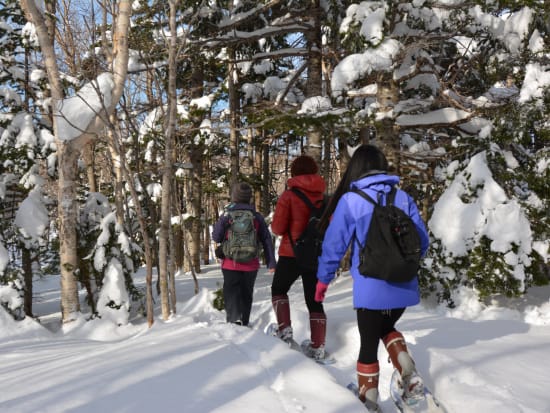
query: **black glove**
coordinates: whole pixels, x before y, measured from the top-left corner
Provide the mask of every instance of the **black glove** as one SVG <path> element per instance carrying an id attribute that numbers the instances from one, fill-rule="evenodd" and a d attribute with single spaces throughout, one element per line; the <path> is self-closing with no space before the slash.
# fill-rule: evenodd
<path id="1" fill-rule="evenodd" d="M 215 250 L 215 254 L 216 258 L 220 259 L 224 259 L 225 257 L 224 253 L 223 252 L 223 246 L 220 244 Z"/>

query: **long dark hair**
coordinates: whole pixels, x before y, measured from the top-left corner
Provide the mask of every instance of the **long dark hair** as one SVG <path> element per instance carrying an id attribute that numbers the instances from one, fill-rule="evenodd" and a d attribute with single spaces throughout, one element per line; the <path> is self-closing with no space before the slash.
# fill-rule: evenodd
<path id="1" fill-rule="evenodd" d="M 365 144 L 357 148 L 349 162 L 346 170 L 328 204 L 319 222 L 318 226 L 321 232 L 324 233 L 329 223 L 331 217 L 342 195 L 350 190 L 351 183 L 366 175 L 374 173 L 382 173 L 387 172 L 389 167 L 388 162 L 383 152 L 377 147 L 373 145 Z"/>

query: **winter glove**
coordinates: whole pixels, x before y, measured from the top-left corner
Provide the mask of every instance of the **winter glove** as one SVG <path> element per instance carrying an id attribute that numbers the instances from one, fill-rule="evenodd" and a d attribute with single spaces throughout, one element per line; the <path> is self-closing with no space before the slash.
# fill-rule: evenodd
<path id="1" fill-rule="evenodd" d="M 323 282 L 319 281 L 318 281 L 316 285 L 316 289 L 315 296 L 314 298 L 316 302 L 322 303 L 324 300 L 326 292 L 328 288 L 328 284 L 324 284 Z"/>
<path id="2" fill-rule="evenodd" d="M 216 258 L 220 259 L 224 259 L 225 257 L 224 253 L 223 252 L 223 246 L 220 244 L 215 250 L 215 254 Z"/>

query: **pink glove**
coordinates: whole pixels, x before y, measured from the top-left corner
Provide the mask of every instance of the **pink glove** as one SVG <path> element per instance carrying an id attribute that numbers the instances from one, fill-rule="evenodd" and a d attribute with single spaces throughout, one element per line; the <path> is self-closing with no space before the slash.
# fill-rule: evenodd
<path id="1" fill-rule="evenodd" d="M 315 296 L 314 298 L 316 302 L 322 303 L 324 300 L 326 292 L 328 288 L 328 284 L 324 284 L 323 282 L 319 281 L 318 281 L 316 285 L 316 289 Z"/>

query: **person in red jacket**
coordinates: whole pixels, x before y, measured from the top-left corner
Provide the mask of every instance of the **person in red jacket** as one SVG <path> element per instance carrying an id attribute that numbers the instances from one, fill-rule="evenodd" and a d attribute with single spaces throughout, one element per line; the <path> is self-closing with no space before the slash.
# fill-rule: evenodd
<path id="1" fill-rule="evenodd" d="M 303 269 L 297 264 L 289 235 L 294 243 L 307 226 L 310 213 L 309 207 L 291 189 L 296 188 L 308 197 L 314 205 L 318 205 L 323 201 L 326 185 L 324 180 L 318 173 L 318 165 L 312 157 L 305 155 L 301 155 L 292 162 L 290 167 L 291 177 L 287 182 L 287 189 L 282 193 L 277 202 L 272 220 L 271 227 L 273 233 L 282 237 L 278 252 L 279 258 L 277 263 L 271 288 L 273 308 L 277 319 L 277 337 L 290 344 L 293 342 L 293 332 L 291 324 L 289 299 L 287 294 L 294 282 L 301 276 L 304 292 L 305 301 L 309 312 L 311 340 L 309 347 L 306 351 L 308 355 L 316 359 L 325 359 L 326 317 L 322 303 L 316 302 L 314 298 L 317 280 L 315 271 Z"/>

